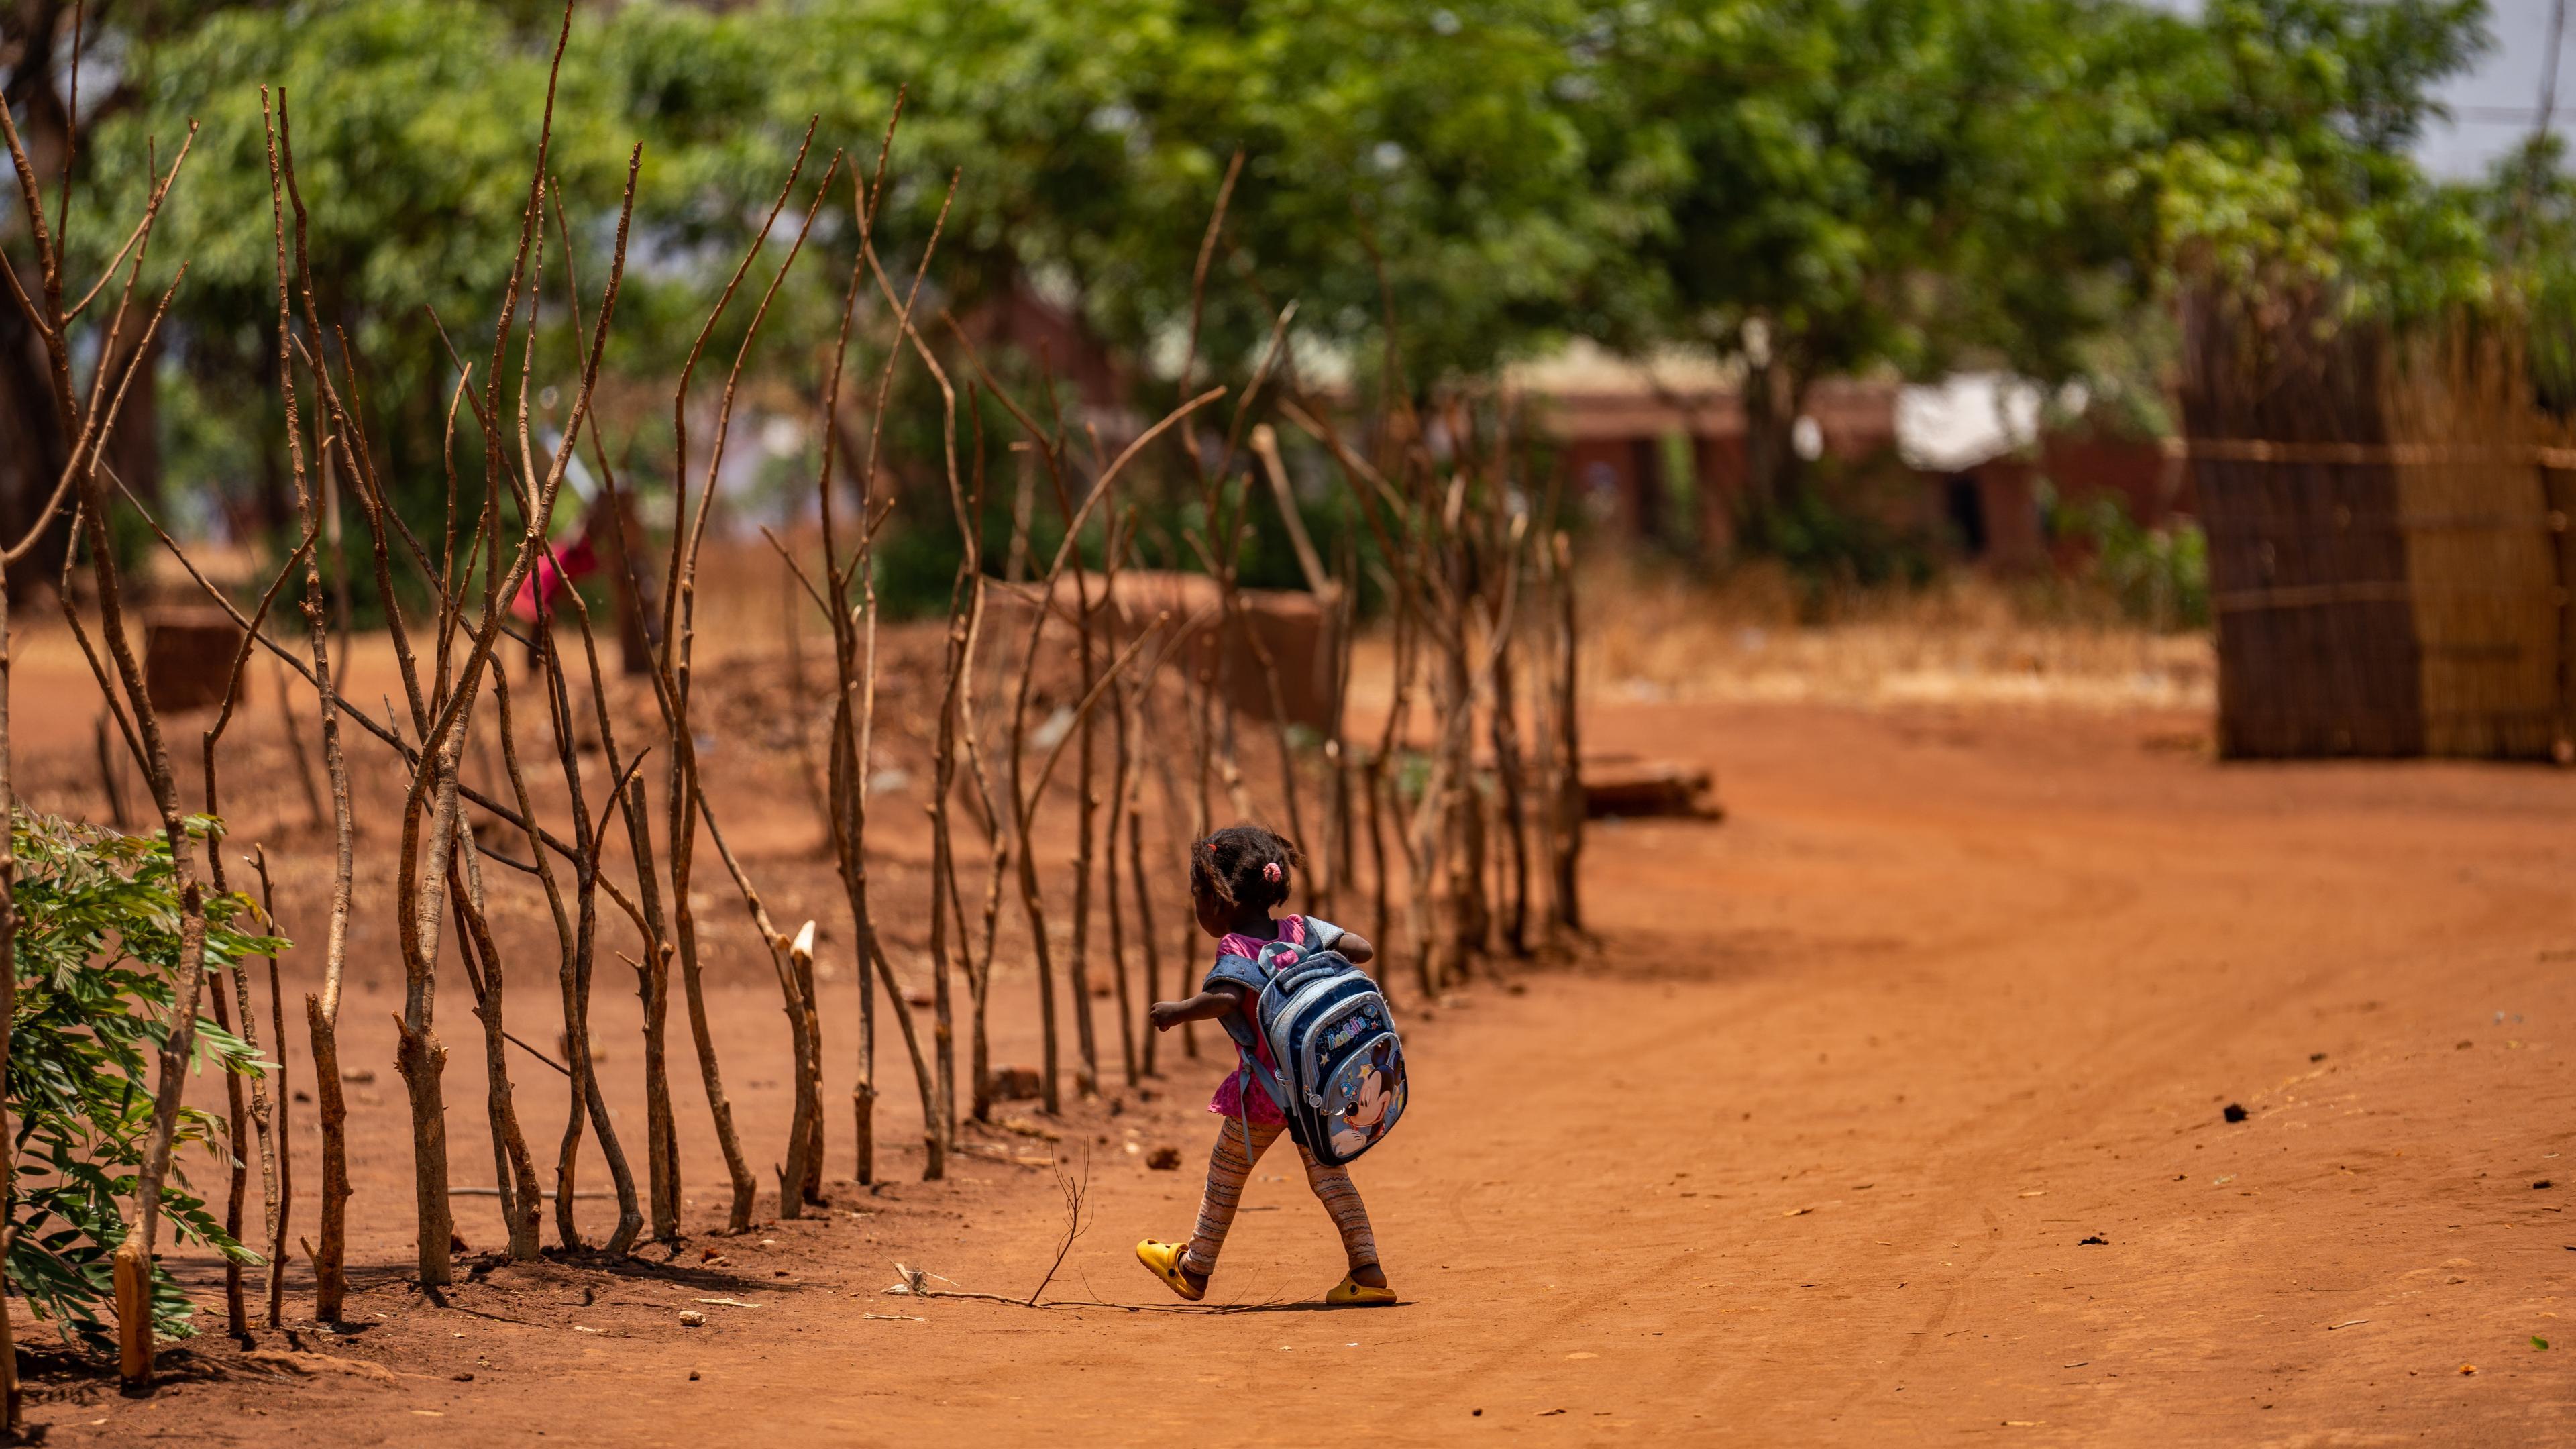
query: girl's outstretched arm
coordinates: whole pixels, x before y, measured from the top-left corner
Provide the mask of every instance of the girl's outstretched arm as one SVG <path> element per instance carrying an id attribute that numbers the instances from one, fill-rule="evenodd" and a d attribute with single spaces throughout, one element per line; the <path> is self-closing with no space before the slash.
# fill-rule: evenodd
<path id="1" fill-rule="evenodd" d="M 1367 938 L 1345 930 L 1333 948 L 1354 965 L 1363 965 L 1372 960 L 1375 954 L 1373 945 Z"/>
<path id="2" fill-rule="evenodd" d="M 1183 1023 L 1218 1019 L 1239 1006 L 1245 993 L 1239 987 L 1221 983 L 1190 997 L 1177 1001 L 1156 1002 L 1150 1009 L 1148 1018 L 1157 1031 L 1167 1031 Z"/>

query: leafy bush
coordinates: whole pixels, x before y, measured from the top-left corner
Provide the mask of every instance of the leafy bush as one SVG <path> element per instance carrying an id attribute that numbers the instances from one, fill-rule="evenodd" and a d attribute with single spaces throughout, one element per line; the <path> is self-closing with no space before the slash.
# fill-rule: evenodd
<path id="1" fill-rule="evenodd" d="M 2097 550 L 2091 567 L 2092 577 L 2112 595 L 2130 618 L 2164 631 L 2207 627 L 2211 617 L 2206 536 L 2197 522 L 2179 517 L 2168 527 L 2148 528 L 2135 521 L 2118 497 L 2101 496 L 2060 508 L 2057 530 L 2089 539 Z"/>
<path id="2" fill-rule="evenodd" d="M 1821 476 L 1802 478 L 1785 499 L 1748 509 L 1739 534 L 1739 546 L 1749 555 L 1772 557 L 1784 565 L 1798 585 L 1802 615 L 1819 617 L 1834 590 L 1921 586 L 1935 574 L 1935 554 L 1928 539 L 1889 522 L 1867 497 L 1872 479 Z"/>
<path id="3" fill-rule="evenodd" d="M 6 1206 L 16 1237 L 5 1262 L 8 1277 L 67 1340 L 112 1352 L 113 1254 L 130 1229 L 124 1207 L 134 1196 L 153 1115 L 149 1065 L 167 1039 L 175 1012 L 181 909 L 166 841 L 114 833 L 31 813 L 18 818 L 13 832 L 18 862 L 17 998 L 6 1078 L 19 1178 Z M 236 893 L 211 900 L 205 955 L 209 992 L 245 957 L 281 950 L 283 941 L 242 931 L 231 922 L 258 918 L 247 898 Z M 204 1200 L 189 1193 L 175 1162 L 160 1205 L 178 1235 L 247 1265 L 262 1261 L 227 1234 Z M 265 1065 L 249 1045 L 202 1017 L 196 1025 L 198 1051 L 229 1071 L 257 1075 Z M 156 1265 L 152 1290 L 154 1329 L 166 1338 L 189 1336 L 191 1307 L 165 1269 Z M 219 1119 L 191 1108 L 180 1115 L 178 1140 L 229 1154 Z M 191 820 L 191 833 L 203 836 L 208 821 Z"/>

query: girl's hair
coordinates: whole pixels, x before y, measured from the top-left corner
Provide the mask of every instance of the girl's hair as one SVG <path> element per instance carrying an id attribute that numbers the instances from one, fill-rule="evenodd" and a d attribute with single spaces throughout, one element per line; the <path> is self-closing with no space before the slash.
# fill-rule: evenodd
<path id="1" fill-rule="evenodd" d="M 1192 845 L 1190 852 L 1192 893 L 1208 895 L 1227 905 L 1267 910 L 1289 898 L 1290 873 L 1302 860 L 1294 842 L 1259 826 L 1239 825 L 1218 831 Z"/>

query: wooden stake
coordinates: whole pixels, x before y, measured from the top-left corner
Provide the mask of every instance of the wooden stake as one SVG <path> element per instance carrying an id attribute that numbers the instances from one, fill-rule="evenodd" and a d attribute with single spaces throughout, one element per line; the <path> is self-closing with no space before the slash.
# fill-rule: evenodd
<path id="1" fill-rule="evenodd" d="M 7 557 L 0 554 L 0 1082 L 5 1082 L 12 1043 L 17 987 L 15 946 L 18 932 L 14 838 L 16 813 L 10 732 L 13 650 L 5 575 Z M 0 1435 L 15 1439 L 21 1423 L 21 1398 L 5 1272 L 0 1272 Z M 0 1091 L 0 1264 L 15 1241 L 14 1214 L 17 1173 L 6 1091 Z M 38 537 L 54 510 L 49 507 L 34 523 L 22 548 Z"/>
<path id="2" fill-rule="evenodd" d="M 272 1136 L 274 1141 L 275 1189 L 269 1194 L 264 1252 L 267 1262 L 265 1283 L 266 1325 L 272 1329 L 282 1327 L 286 1240 L 293 1199 L 293 1158 L 290 1116 L 291 1086 L 279 959 L 273 953 L 265 957 L 268 968 L 271 1039 L 275 1048 Z M 252 861 L 261 887 L 261 911 L 271 934 L 278 932 L 273 892 L 263 846 L 255 846 Z"/>
<path id="3" fill-rule="evenodd" d="M 1131 789 L 1130 688 L 1124 684 L 1113 685 L 1111 701 L 1113 716 L 1113 760 L 1102 851 L 1104 903 L 1106 907 L 1109 954 L 1117 1007 L 1123 1079 L 1131 1090 L 1141 1083 L 1135 1012 L 1126 957 L 1122 907 L 1119 895 L 1119 838 L 1121 821 L 1128 817 L 1128 797 Z M 1116 571 L 1123 545 L 1114 515 L 1106 532 L 1104 596 L 1115 600 Z M 1112 605 L 1110 615 L 1119 634 L 1130 626 L 1124 606 Z"/>
<path id="4" fill-rule="evenodd" d="M 515 1109 L 514 1091 L 506 1068 L 505 987 L 503 962 L 488 927 L 478 861 L 470 831 L 460 835 L 449 896 L 458 926 L 458 950 L 475 997 L 475 1014 L 483 1025 L 487 1087 L 487 1119 L 493 1140 L 495 1175 L 509 1256 L 515 1261 L 535 1261 L 540 1251 L 540 1190 L 533 1160 Z"/>
<path id="5" fill-rule="evenodd" d="M 148 1383 L 154 1364 L 154 1339 L 150 1317 L 150 1260 L 145 1249 L 138 1222 L 113 1254 L 113 1281 L 119 1325 L 119 1364 L 121 1377 L 129 1385 Z"/>
<path id="6" fill-rule="evenodd" d="M 312 1255 L 316 1279 L 316 1319 L 323 1324 L 338 1323 L 345 1300 L 346 1201 L 351 1194 L 346 1159 L 346 1107 L 342 1089 L 335 1030 L 323 997 L 309 994 L 305 998 L 309 1048 L 314 1061 L 318 1119 L 323 1143 L 320 1198 L 320 1248 Z"/>
<path id="7" fill-rule="evenodd" d="M 1556 678 L 1559 776 L 1557 799 L 1552 803 L 1559 821 L 1559 846 L 1554 864 L 1556 912 L 1565 929 L 1580 934 L 1584 928 L 1580 897 L 1579 861 L 1582 850 L 1585 812 L 1580 778 L 1581 756 L 1578 704 L 1579 678 L 1579 636 L 1570 538 L 1560 530 L 1551 541 L 1557 576 L 1559 671 Z"/>
<path id="8" fill-rule="evenodd" d="M 316 1280 L 316 1319 L 324 1324 L 337 1323 L 345 1299 L 346 1200 L 350 1192 L 346 1162 L 346 1114 L 338 1071 L 335 1034 L 353 895 L 355 830 L 334 677 L 326 590 L 318 552 L 307 552 L 302 600 L 312 661 L 326 774 L 330 787 L 335 844 L 333 885 L 321 992 L 305 996 L 309 1051 L 314 1061 L 322 1162 L 318 1248 L 312 1254 Z M 323 524 L 321 505 L 307 468 L 292 343 L 281 137 L 283 93 L 278 124 L 271 124 L 267 93 L 263 89 L 263 117 L 267 130 L 271 186 L 280 384 L 298 510 L 309 536 Z"/>

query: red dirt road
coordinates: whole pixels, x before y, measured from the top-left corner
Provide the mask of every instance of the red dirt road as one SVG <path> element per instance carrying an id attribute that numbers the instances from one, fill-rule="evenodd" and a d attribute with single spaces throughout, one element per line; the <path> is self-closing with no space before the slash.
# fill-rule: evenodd
<path id="1" fill-rule="evenodd" d="M 1803 707 L 1601 706 L 1586 719 L 1591 743 L 1698 757 L 1719 768 L 1729 821 L 1599 829 L 1585 871 L 1600 948 L 1582 963 L 1428 1010 L 1408 997 L 1416 1071 L 1411 1125 L 1357 1168 L 1402 1307 L 1332 1313 L 1307 1306 L 1340 1272 L 1334 1239 L 1291 1163 L 1265 1162 L 1210 1298 L 1267 1312 L 1127 1312 L 883 1296 L 899 1259 L 975 1290 L 1027 1294 L 1053 1254 L 1062 1214 L 1043 1171 L 970 1158 L 950 1184 L 834 1185 L 830 1216 L 692 1244 L 674 1266 L 489 1268 L 434 1303 L 405 1284 L 407 1171 L 398 1080 L 381 1067 L 360 1184 L 359 1334 L 300 1344 L 394 1372 L 178 1380 L 148 1400 L 59 1388 L 32 1409 L 56 1443 L 829 1444 L 1271 1443 L 1364 1435 L 1379 1443 L 2551 1444 L 2575 1440 L 2576 1200 L 2576 776 L 2471 766 L 2222 767 L 2159 743 L 2193 721 L 2069 713 L 1858 714 Z M 1129 1245 L 1186 1230 L 1208 1141 L 1211 1061 L 1188 1064 L 1157 1101 L 1070 1114 L 1064 1151 L 1091 1158 L 1090 1220 L 1051 1292 L 1167 1309 Z M 734 1078 L 781 1077 L 777 1001 L 746 974 L 717 994 Z M 459 990 L 447 1083 L 458 1183 L 486 1181 L 479 1054 Z M 350 1059 L 386 1062 L 392 988 L 352 994 Z M 784 1122 L 783 1092 L 740 1091 L 764 1178 Z M 694 1231 L 712 1220 L 719 1172 L 705 1138 L 688 1138 Z M 531 1138 L 547 1158 L 560 1106 L 522 1071 Z M 629 1043 L 632 1001 L 602 972 L 602 1039 Z M 460 1199 L 460 1224 L 479 1251 L 499 1236 L 485 1199 Z M 1148 1172 L 1127 1143 L 1183 1145 L 1182 1172 Z M 825 1000 L 836 1070 L 847 1046 L 848 997 Z M 884 1059 L 898 1120 L 911 1088 L 897 1046 Z M 835 1106 L 830 1171 L 848 1173 L 846 1110 Z"/>

